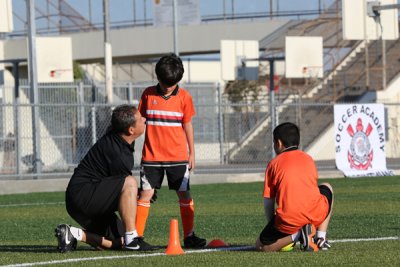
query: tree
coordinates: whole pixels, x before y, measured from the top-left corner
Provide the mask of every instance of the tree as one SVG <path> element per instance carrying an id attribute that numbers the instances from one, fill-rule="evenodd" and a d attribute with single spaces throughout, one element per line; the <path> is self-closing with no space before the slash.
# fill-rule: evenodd
<path id="1" fill-rule="evenodd" d="M 74 80 L 83 80 L 85 76 L 84 70 L 83 69 L 79 63 L 75 61 L 73 63 L 73 76 Z"/>

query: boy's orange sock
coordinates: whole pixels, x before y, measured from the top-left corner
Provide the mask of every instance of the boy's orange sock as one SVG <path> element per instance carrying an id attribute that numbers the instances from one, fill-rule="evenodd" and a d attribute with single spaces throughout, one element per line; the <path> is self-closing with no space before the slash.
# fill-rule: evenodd
<path id="1" fill-rule="evenodd" d="M 145 229 L 147 220 L 149 213 L 150 205 L 150 201 L 138 200 L 137 203 L 136 223 L 136 228 L 138 235 L 142 237 L 144 234 Z"/>
<path id="2" fill-rule="evenodd" d="M 185 238 L 191 234 L 192 234 L 194 225 L 194 204 L 193 199 L 188 199 L 190 200 L 179 200 L 181 217 L 182 221 L 184 235 L 184 239 Z"/>

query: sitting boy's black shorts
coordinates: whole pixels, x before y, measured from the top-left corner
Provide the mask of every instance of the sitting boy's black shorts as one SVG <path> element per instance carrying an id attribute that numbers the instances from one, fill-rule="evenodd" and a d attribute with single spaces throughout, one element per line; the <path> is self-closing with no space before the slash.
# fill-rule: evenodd
<path id="1" fill-rule="evenodd" d="M 319 185 L 319 189 L 321 194 L 325 196 L 327 198 L 329 205 L 328 214 L 328 216 L 331 210 L 333 198 L 333 194 L 329 187 L 325 185 Z"/>
<path id="2" fill-rule="evenodd" d="M 274 223 L 275 217 L 273 217 L 270 221 L 265 227 L 262 231 L 259 237 L 260 240 L 263 245 L 269 245 L 273 243 L 277 240 L 287 236 L 291 234 L 282 233 L 275 228 Z"/>

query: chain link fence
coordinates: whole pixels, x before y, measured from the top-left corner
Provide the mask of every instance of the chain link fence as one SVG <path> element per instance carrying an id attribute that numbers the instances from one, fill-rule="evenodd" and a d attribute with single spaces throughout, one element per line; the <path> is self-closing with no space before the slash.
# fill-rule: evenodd
<path id="1" fill-rule="evenodd" d="M 29 86 L 21 85 L 19 99 L 15 98 L 14 87 L 0 86 L 0 179 L 45 176 L 70 175 L 91 146 L 103 135 L 110 122 L 112 108 L 119 104 L 128 103 L 137 105 L 143 91 L 149 84 L 120 83 L 114 85 L 114 105 L 106 104 L 104 85 L 75 83 L 69 84 L 39 85 L 39 100 L 40 119 L 33 125 L 32 112 L 33 106 L 29 101 Z M 264 170 L 267 162 L 273 157 L 269 100 L 266 92 L 260 94 L 256 100 L 252 99 L 232 103 L 217 83 L 203 84 L 182 84 L 192 95 L 197 113 L 193 120 L 194 129 L 197 169 L 204 172 L 227 171 L 253 171 L 258 172 Z M 278 94 L 275 102 L 276 123 L 288 121 L 296 123 L 301 128 L 301 148 L 311 154 L 322 168 L 335 169 L 335 155 L 333 127 L 333 103 L 316 103 L 308 102 L 293 94 Z M 386 110 L 386 151 L 389 168 L 400 167 L 400 121 L 397 116 L 400 112 L 400 103 L 388 104 L 384 105 Z M 143 141 L 143 136 L 136 141 L 135 150 L 135 169 L 139 166 Z M 34 144 L 32 132 L 34 129 L 40 137 L 40 144 Z M 35 155 L 34 145 L 39 145 L 40 155 Z M 41 164 L 40 174 L 34 167 L 37 163 Z"/>

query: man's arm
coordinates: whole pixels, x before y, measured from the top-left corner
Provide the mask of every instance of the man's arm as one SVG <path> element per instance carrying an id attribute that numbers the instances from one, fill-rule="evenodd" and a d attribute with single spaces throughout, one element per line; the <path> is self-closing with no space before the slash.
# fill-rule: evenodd
<path id="1" fill-rule="evenodd" d="M 264 196 L 264 210 L 267 221 L 268 224 L 272 218 L 274 214 L 274 209 L 275 199 L 273 198 L 265 198 Z"/>
<path id="2" fill-rule="evenodd" d="M 192 122 L 191 121 L 184 124 L 183 124 L 189 149 L 189 168 L 190 170 L 194 170 L 195 166 L 195 158 L 194 139 L 194 132 L 192 124 Z"/>

